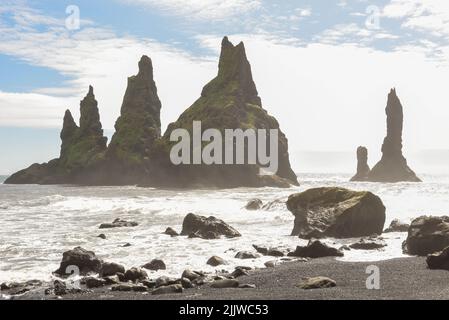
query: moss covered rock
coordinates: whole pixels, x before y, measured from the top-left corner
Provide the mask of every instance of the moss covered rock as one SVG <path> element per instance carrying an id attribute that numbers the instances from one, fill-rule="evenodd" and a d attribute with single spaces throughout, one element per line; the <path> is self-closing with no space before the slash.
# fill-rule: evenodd
<path id="1" fill-rule="evenodd" d="M 334 187 L 328 188 L 320 188 L 310 189 L 304 192 L 291 195 L 287 202 L 287 207 L 295 216 L 294 228 L 291 234 L 305 239 L 326 237 L 345 238 L 368 236 L 375 234 L 381 234 L 383 230 L 385 221 L 385 208 L 380 198 L 370 192 L 364 191 L 354 191 L 346 189 Z"/>

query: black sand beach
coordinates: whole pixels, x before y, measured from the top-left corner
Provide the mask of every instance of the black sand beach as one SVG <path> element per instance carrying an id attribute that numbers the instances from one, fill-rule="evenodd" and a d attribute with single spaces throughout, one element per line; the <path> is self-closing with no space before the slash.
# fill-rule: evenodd
<path id="1" fill-rule="evenodd" d="M 315 259 L 308 262 L 293 262 L 285 263 L 274 268 L 252 271 L 250 275 L 238 278 L 240 284 L 255 284 L 257 289 L 214 289 L 206 285 L 193 289 L 185 290 L 182 294 L 154 296 L 148 293 L 111 292 L 107 288 L 92 293 L 80 295 L 66 295 L 61 299 L 74 300 L 215 300 L 340 300 L 379 300 L 383 299 L 394 300 L 414 299 L 418 300 L 430 300 L 449 299 L 449 272 L 441 270 L 429 270 L 426 265 L 425 258 L 411 257 L 406 258 L 375 262 L 360 262 L 350 263 L 337 261 L 331 258 Z M 305 277 L 315 277 L 322 276 L 331 278 L 337 282 L 337 287 L 326 289 L 303 290 L 295 286 Z M 367 290 L 366 285 L 367 276 L 366 269 L 369 265 L 374 265 L 380 268 L 380 290 Z M 40 299 L 47 297 L 35 297 L 25 296 L 21 299 L 29 298 Z"/>

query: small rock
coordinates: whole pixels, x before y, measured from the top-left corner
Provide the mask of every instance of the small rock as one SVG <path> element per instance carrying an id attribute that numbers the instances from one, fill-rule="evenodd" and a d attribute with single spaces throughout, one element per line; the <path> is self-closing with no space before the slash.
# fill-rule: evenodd
<path id="1" fill-rule="evenodd" d="M 187 269 L 187 270 L 184 271 L 181 278 L 186 278 L 190 280 L 191 281 L 193 281 L 198 278 L 202 276 L 202 275 L 198 273 Z"/>
<path id="2" fill-rule="evenodd" d="M 135 268 L 135 267 L 126 271 L 124 275 L 124 279 L 127 281 L 132 281 L 134 282 L 140 280 L 144 280 L 148 278 L 148 277 L 147 273 L 143 270 L 139 268 Z"/>
<path id="3" fill-rule="evenodd" d="M 152 291 L 152 295 L 156 295 L 173 294 L 181 293 L 183 292 L 183 288 L 182 285 L 178 284 L 172 284 L 174 285 L 163 286 L 156 289 Z"/>
<path id="4" fill-rule="evenodd" d="M 97 236 L 99 237 L 97 238 L 106 239 L 106 235 L 105 234 L 101 234 Z"/>
<path id="5" fill-rule="evenodd" d="M 127 248 L 125 247 L 130 247 L 133 245 L 131 243 L 127 243 L 123 245 L 120 247 Z"/>
<path id="6" fill-rule="evenodd" d="M 169 235 L 172 237 L 174 237 L 179 236 L 178 232 L 176 232 L 173 228 L 169 227 L 168 227 L 164 233 L 164 234 Z"/>
<path id="7" fill-rule="evenodd" d="M 277 263 L 277 261 L 268 261 L 264 263 L 265 267 L 270 268 L 275 268 L 275 267 Z"/>
<path id="8" fill-rule="evenodd" d="M 242 276 L 246 276 L 249 275 L 247 271 L 244 269 L 237 267 L 231 274 L 232 277 L 237 278 Z"/>
<path id="9" fill-rule="evenodd" d="M 155 259 L 150 262 L 142 266 L 142 268 L 144 268 L 148 270 L 156 271 L 161 270 L 166 270 L 166 266 L 164 262 L 163 261 L 158 259 Z"/>
<path id="10" fill-rule="evenodd" d="M 263 202 L 259 199 L 253 199 L 249 201 L 245 207 L 245 209 L 250 210 L 258 210 L 262 208 L 263 204 Z"/>
<path id="11" fill-rule="evenodd" d="M 217 256 L 212 256 L 207 262 L 207 264 L 212 266 L 215 267 L 221 265 L 227 264 L 225 260 Z"/>
<path id="12" fill-rule="evenodd" d="M 273 249 L 269 249 L 266 255 L 268 256 L 277 257 L 282 257 L 286 254 L 280 250 L 276 249 L 271 248 Z"/>
<path id="13" fill-rule="evenodd" d="M 216 240 L 216 235 L 220 236 L 222 235 L 228 238 L 240 237 L 241 235 L 238 231 L 223 221 L 211 216 L 212 217 L 206 217 L 200 216 L 190 213 L 184 218 L 183 225 L 181 235 L 190 235 L 192 234 L 209 239 L 214 235 Z"/>
<path id="14" fill-rule="evenodd" d="M 173 279 L 165 276 L 162 276 L 155 280 L 155 286 L 156 288 L 170 285 L 177 283 L 175 282 L 177 281 Z"/>
<path id="15" fill-rule="evenodd" d="M 125 278 L 125 274 L 123 273 L 117 273 L 117 276 L 120 282 L 126 282 L 127 280 Z"/>
<path id="16" fill-rule="evenodd" d="M 341 251 L 349 251 L 352 249 L 349 247 L 350 246 L 345 245 L 341 246 L 338 250 Z"/>
<path id="17" fill-rule="evenodd" d="M 241 286 L 240 284 L 238 288 L 243 289 L 256 289 L 256 285 L 254 284 L 242 284 Z"/>
<path id="18" fill-rule="evenodd" d="M 427 264 L 429 269 L 438 270 L 449 270 L 449 247 L 446 247 L 443 251 L 436 253 L 428 255 L 426 259 Z"/>
<path id="19" fill-rule="evenodd" d="M 140 282 L 142 283 L 141 284 L 145 286 L 150 289 L 152 289 L 156 287 L 156 281 L 150 280 L 144 280 Z"/>
<path id="20" fill-rule="evenodd" d="M 329 278 L 325 277 L 316 277 L 312 278 L 308 278 L 298 285 L 298 287 L 305 290 L 312 289 L 319 289 L 335 287 L 337 285 L 335 281 Z"/>
<path id="21" fill-rule="evenodd" d="M 86 287 L 90 289 L 94 288 L 98 288 L 102 287 L 106 285 L 106 280 L 92 277 L 87 277 L 89 278 L 85 278 L 84 281 L 86 285 Z"/>
<path id="22" fill-rule="evenodd" d="M 268 248 L 255 245 L 253 245 L 254 249 L 259 253 L 263 255 L 267 255 L 268 251 Z"/>
<path id="23" fill-rule="evenodd" d="M 104 264 L 103 262 L 100 272 L 100 276 L 103 277 L 113 276 L 118 274 L 119 273 L 125 273 L 125 267 L 119 264 L 115 263 L 113 263 L 105 262 Z"/>
<path id="24" fill-rule="evenodd" d="M 336 248 L 330 247 L 318 240 L 314 241 L 310 241 L 306 247 L 298 246 L 294 252 L 289 252 L 288 256 L 298 257 L 313 258 L 318 258 L 331 256 L 335 256 L 340 257 L 345 255 Z"/>
<path id="25" fill-rule="evenodd" d="M 120 282 L 120 280 L 118 276 L 116 275 L 112 276 L 103 277 L 103 281 L 104 280 L 106 285 L 112 285 L 119 284 Z"/>
<path id="26" fill-rule="evenodd" d="M 236 254 L 235 258 L 240 259 L 255 259 L 260 258 L 260 255 L 252 252 L 246 251 L 241 251 Z"/>
<path id="27" fill-rule="evenodd" d="M 186 278 L 182 278 L 181 280 L 181 284 L 183 288 L 187 289 L 194 288 L 194 286 L 192 282 L 188 279 Z"/>
<path id="28" fill-rule="evenodd" d="M 408 230 L 410 226 L 409 224 L 403 223 L 398 219 L 394 219 L 391 223 L 389 227 L 384 231 L 384 233 L 397 232 L 408 232 Z"/>
<path id="29" fill-rule="evenodd" d="M 65 283 L 59 280 L 55 280 L 53 284 L 54 288 L 54 294 L 58 296 L 66 295 L 68 292 L 67 293 L 67 288 Z"/>
<path id="30" fill-rule="evenodd" d="M 133 285 L 129 284 L 120 284 L 112 287 L 111 288 L 112 291 L 128 292 L 133 291 Z"/>
<path id="31" fill-rule="evenodd" d="M 134 227 L 138 226 L 138 223 L 136 222 L 130 222 L 122 220 L 120 218 L 116 218 L 112 223 L 107 223 L 101 224 L 99 228 L 102 229 L 118 228 L 123 227 Z"/>
<path id="32" fill-rule="evenodd" d="M 374 250 L 382 248 L 387 246 L 387 244 L 385 242 L 376 240 L 364 239 L 360 239 L 360 241 L 352 244 L 351 243 L 350 248 L 358 250 Z"/>
<path id="33" fill-rule="evenodd" d="M 209 286 L 212 288 L 220 289 L 225 288 L 235 288 L 239 287 L 239 281 L 237 280 L 231 279 L 228 279 L 224 280 L 215 281 Z"/>

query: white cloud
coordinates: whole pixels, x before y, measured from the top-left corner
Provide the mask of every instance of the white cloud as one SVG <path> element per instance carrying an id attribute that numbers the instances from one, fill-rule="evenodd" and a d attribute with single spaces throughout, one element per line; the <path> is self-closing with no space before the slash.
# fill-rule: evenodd
<path id="1" fill-rule="evenodd" d="M 150 39 L 137 39 L 129 36 L 119 37 L 109 30 L 91 27 L 72 33 L 63 27 L 58 27 L 59 22 L 41 19 L 38 21 L 50 21 L 45 31 L 35 30 L 32 23 L 25 30 L 21 24 L 11 28 L 0 27 L 0 53 L 14 56 L 32 65 L 49 68 L 71 78 L 59 88 L 40 88 L 31 93 L 2 93 L 0 103 L 0 113 L 1 125 L 20 125 L 20 114 L 23 119 L 22 125 L 43 127 L 61 125 L 65 109 L 70 108 L 74 114 L 78 116 L 79 102 L 86 93 L 88 85 L 92 84 L 100 107 L 101 117 L 104 127 L 112 129 L 119 112 L 127 82 L 127 77 L 137 73 L 137 63 L 143 54 L 150 56 L 154 63 L 155 76 L 163 106 L 162 119 L 164 124 L 176 120 L 179 114 L 200 96 L 202 85 L 212 77 L 216 69 L 215 63 L 202 59 L 195 58 L 168 45 L 164 45 Z M 198 82 L 190 81 L 193 73 Z"/>
<path id="2" fill-rule="evenodd" d="M 259 8 L 261 4 L 261 0 L 119 0 L 125 3 L 140 5 L 155 8 L 159 8 L 172 14 L 181 15 L 192 18 L 201 19 L 223 19 L 231 16 L 235 16 Z"/>
<path id="3" fill-rule="evenodd" d="M 402 26 L 408 29 L 428 32 L 435 36 L 446 37 L 444 38 L 449 39 L 449 2 L 446 0 L 392 0 L 389 4 L 384 7 L 383 12 L 383 16 L 390 18 L 403 19 Z"/>

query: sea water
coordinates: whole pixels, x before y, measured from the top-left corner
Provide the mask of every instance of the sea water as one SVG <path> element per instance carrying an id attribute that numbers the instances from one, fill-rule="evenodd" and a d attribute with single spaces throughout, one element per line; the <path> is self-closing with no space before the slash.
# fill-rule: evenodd
<path id="1" fill-rule="evenodd" d="M 359 190 L 369 190 L 381 197 L 387 209 L 386 228 L 395 217 L 406 223 L 421 215 L 449 215 L 449 176 L 422 175 L 424 183 L 403 183 L 391 184 L 369 183 L 349 183 L 350 174 L 298 174 L 302 186 L 288 189 L 264 188 L 260 189 L 244 188 L 221 190 L 162 190 L 133 187 L 84 187 L 66 186 L 0 185 L 0 281 L 18 281 L 34 279 L 51 280 L 53 270 L 57 270 L 63 252 L 78 246 L 93 251 L 103 260 L 122 264 L 126 267 L 140 266 L 154 259 L 162 259 L 167 266 L 167 270 L 151 273 L 150 277 L 165 275 L 179 277 L 185 268 L 210 272 L 217 270 L 232 270 L 237 265 L 263 267 L 265 262 L 275 258 L 263 257 L 252 260 L 241 260 L 233 258 L 237 252 L 243 250 L 253 250 L 252 244 L 293 250 L 297 245 L 305 245 L 307 241 L 290 236 L 294 218 L 283 203 L 291 194 L 315 187 L 338 186 Z M 184 217 L 190 212 L 201 215 L 217 217 L 230 224 L 242 234 L 241 238 L 212 240 L 192 239 L 185 237 L 171 237 L 162 233 L 169 226 L 180 232 Z M 359 250 L 346 251 L 343 261 L 372 261 L 403 257 L 401 246 L 406 237 L 406 233 L 391 233 L 383 235 L 388 245 L 385 249 L 371 251 Z M 119 217 L 126 220 L 139 222 L 139 226 L 133 228 L 99 229 L 99 224 L 110 222 Z M 268 210 L 249 211 L 244 208 L 247 202 L 255 197 L 261 199 L 265 204 L 276 200 L 280 201 Z M 219 255 L 230 264 L 214 268 L 205 264 L 212 255 Z M 337 247 L 355 242 L 359 239 L 326 239 L 327 244 Z M 106 234 L 106 240 L 97 237 L 102 233 Z M 131 247 L 122 247 L 129 242 Z"/>

